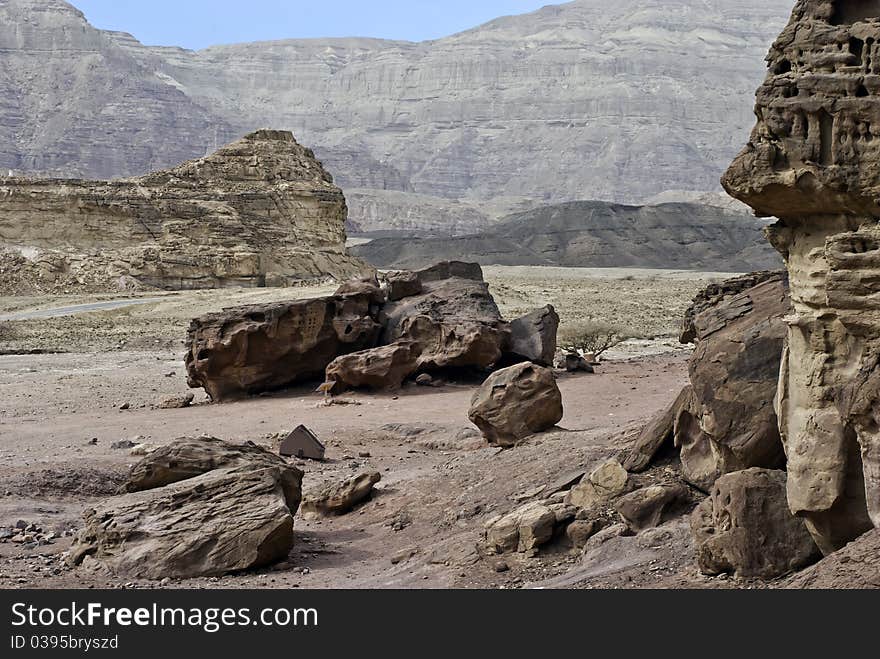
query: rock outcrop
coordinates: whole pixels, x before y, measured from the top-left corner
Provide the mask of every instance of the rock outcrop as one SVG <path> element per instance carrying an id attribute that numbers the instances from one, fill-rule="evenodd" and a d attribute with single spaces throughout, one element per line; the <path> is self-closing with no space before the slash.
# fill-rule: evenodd
<path id="1" fill-rule="evenodd" d="M 531 357 L 539 364 L 555 348 L 558 317 L 550 307 L 514 322 L 516 333 L 513 341 L 510 325 L 503 319 L 484 279 L 480 265 L 445 261 L 423 271 L 389 273 L 381 287 L 374 278 L 353 279 L 344 283 L 333 297 L 234 308 L 193 319 L 188 333 L 186 362 L 190 387 L 203 387 L 215 402 L 259 393 L 325 377 L 326 393 L 339 393 L 349 388 L 396 389 L 406 380 L 421 375 L 441 375 L 458 371 L 484 373 L 503 362 L 511 363 Z"/>
<path id="2" fill-rule="evenodd" d="M 88 558 L 117 574 L 145 578 L 184 578 L 221 575 L 267 565 L 287 557 L 293 545 L 293 517 L 300 505 L 302 473 L 273 454 L 252 445 L 239 447 L 211 438 L 180 440 L 148 457 L 134 468 L 126 488 L 132 493 L 111 498 L 84 513 L 85 526 L 78 535 L 69 555 L 70 564 L 78 565 Z"/>
<path id="3" fill-rule="evenodd" d="M 769 273 L 754 280 L 758 283 L 739 292 L 734 285 L 728 287 L 732 294 L 714 299 L 713 303 L 704 305 L 705 295 L 697 299 L 697 311 L 688 313 L 690 329 L 685 332 L 693 335 L 696 347 L 689 364 L 691 399 L 679 405 L 675 427 L 675 443 L 680 449 L 683 475 L 687 481 L 706 492 L 720 475 L 752 467 L 780 468 L 786 463 L 773 404 L 777 386 L 786 327 L 783 319 L 789 309 L 786 278 L 780 273 Z"/>
<path id="4" fill-rule="evenodd" d="M 78 271 L 112 289 L 121 278 L 131 278 L 143 285 L 164 289 L 282 286 L 301 280 L 330 276 L 342 279 L 371 269 L 346 253 L 344 225 L 347 207 L 341 191 L 310 150 L 299 145 L 289 131 L 258 130 L 202 159 L 134 179 L 102 181 L 0 178 L 0 243 L 13 247 L 39 263 L 44 288 Z"/>
<path id="5" fill-rule="evenodd" d="M 877 413 L 880 391 L 877 369 L 880 358 L 880 307 L 876 274 L 880 263 L 880 210 L 880 142 L 877 138 L 880 114 L 876 100 L 880 87 L 880 4 L 853 0 L 799 0 L 789 23 L 769 51 L 769 74 L 757 93 L 757 122 L 748 144 L 722 179 L 728 192 L 763 215 L 778 217 L 778 222 L 768 230 L 769 241 L 783 254 L 790 276 L 793 308 L 779 386 L 778 413 L 788 456 L 788 499 L 792 512 L 804 518 L 823 552 L 833 552 L 880 522 L 880 438 Z"/>
<path id="6" fill-rule="evenodd" d="M 326 367 L 340 355 L 363 350 L 375 345 L 381 329 L 375 319 L 376 312 L 370 292 L 358 294 L 235 308 L 203 316 L 192 321 L 187 338 L 186 366 L 189 387 L 203 387 L 213 401 L 222 401 L 286 387 L 296 383 L 324 377 Z"/>
<path id="7" fill-rule="evenodd" d="M 530 436 L 554 427 L 563 417 L 562 397 L 552 371 L 530 363 L 523 363 L 497 372 L 490 376 L 474 395 L 469 413 L 470 420 L 478 427 L 489 442 L 500 446 L 511 447 Z"/>
<path id="8" fill-rule="evenodd" d="M 819 551 L 801 520 L 793 516 L 788 508 L 785 491 L 786 473 L 781 471 L 754 468 L 725 475 L 718 479 L 710 496 L 693 513 L 691 522 L 697 545 L 698 563 L 703 573 L 712 575 L 731 572 L 741 577 L 775 578 L 804 567 L 819 556 Z"/>
<path id="9" fill-rule="evenodd" d="M 720 475 L 753 467 L 782 468 L 786 463 L 773 402 L 776 393 L 786 329 L 785 317 L 790 308 L 786 276 L 779 272 L 763 272 L 741 277 L 711 286 L 697 297 L 686 315 L 681 340 L 697 344 L 688 366 L 690 383 L 666 409 L 645 426 L 632 447 L 623 452 L 621 459 L 628 471 L 643 472 L 666 445 L 678 448 L 682 466 L 682 475 L 689 483 L 708 493 Z"/>

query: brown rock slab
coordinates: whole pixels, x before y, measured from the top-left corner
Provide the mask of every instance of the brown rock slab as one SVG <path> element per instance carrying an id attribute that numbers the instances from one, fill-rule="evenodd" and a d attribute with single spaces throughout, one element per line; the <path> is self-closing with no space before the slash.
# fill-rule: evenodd
<path id="1" fill-rule="evenodd" d="M 675 423 L 682 409 L 686 409 L 689 405 L 694 392 L 690 386 L 685 386 L 672 404 L 655 417 L 639 434 L 633 447 L 625 451 L 621 457 L 622 466 L 631 473 L 639 473 L 645 471 L 650 465 L 654 458 L 666 444 L 672 445 L 674 438 Z"/>
<path id="2" fill-rule="evenodd" d="M 549 367 L 554 365 L 554 359 L 557 347 L 557 333 L 560 321 L 559 316 L 553 306 L 548 305 L 543 308 L 512 321 L 510 325 L 510 338 L 505 350 L 511 357 L 527 360 L 540 365 Z"/>
<path id="3" fill-rule="evenodd" d="M 399 389 L 404 381 L 417 371 L 420 352 L 420 346 L 412 341 L 399 341 L 392 344 L 346 355 L 337 358 L 326 369 L 327 382 L 333 382 L 332 393 L 341 393 L 350 388 L 389 389 Z"/>
<path id="4" fill-rule="evenodd" d="M 717 478 L 724 474 L 752 467 L 781 468 L 786 462 L 773 402 L 777 391 L 784 339 L 787 329 L 784 318 L 790 309 L 787 280 L 783 273 L 767 273 L 756 286 L 725 296 L 713 296 L 711 303 L 697 301 L 698 311 L 692 313 L 689 322 L 697 344 L 689 365 L 692 396 L 683 395 L 675 402 L 673 410 L 676 414 L 675 443 L 680 449 L 683 475 L 688 482 L 704 491 L 709 491 Z"/>
<path id="5" fill-rule="evenodd" d="M 678 484 L 672 485 L 654 485 L 634 491 L 620 498 L 615 505 L 615 509 L 624 521 L 632 530 L 637 531 L 655 527 L 680 514 L 683 507 L 689 500 L 689 492 L 685 486 Z"/>
<path id="6" fill-rule="evenodd" d="M 213 401 L 224 401 L 282 388 L 301 382 L 322 378 L 327 366 L 340 355 L 371 348 L 376 344 L 380 329 L 373 316 L 371 295 L 367 293 L 234 308 L 200 317 L 192 321 L 188 332 L 186 363 L 189 385 L 194 388 L 203 387 Z"/>

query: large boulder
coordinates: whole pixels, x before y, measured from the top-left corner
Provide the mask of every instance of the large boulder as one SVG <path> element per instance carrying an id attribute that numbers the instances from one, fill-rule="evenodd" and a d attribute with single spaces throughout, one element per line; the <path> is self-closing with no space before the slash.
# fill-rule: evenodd
<path id="1" fill-rule="evenodd" d="M 777 388 L 784 340 L 787 328 L 783 317 L 791 310 L 785 273 L 765 273 L 760 277 L 748 279 L 748 283 L 760 282 L 753 286 L 727 286 L 732 295 L 720 295 L 709 301 L 698 298 L 695 312 L 690 313 L 685 334 L 693 337 L 696 347 L 689 368 L 692 395 L 687 400 L 679 399 L 672 410 L 676 413 L 675 442 L 680 448 L 684 476 L 689 483 L 708 492 L 717 478 L 724 474 L 752 467 L 777 468 L 784 466 L 785 457 L 773 403 Z M 667 424 L 664 416 L 653 439 L 658 440 Z M 653 441 L 642 448 L 653 448 Z"/>
<path id="2" fill-rule="evenodd" d="M 403 340 L 392 344 L 342 356 L 333 361 L 326 369 L 326 381 L 333 384 L 332 393 L 340 393 L 349 388 L 396 389 L 418 369 L 418 359 L 420 355 L 419 345 L 411 341 Z"/>
<path id="3" fill-rule="evenodd" d="M 196 318 L 191 323 L 187 338 L 186 365 L 189 385 L 194 388 L 203 387 L 213 401 L 222 401 L 282 388 L 301 382 L 322 378 L 327 366 L 340 355 L 375 347 L 381 329 L 375 319 L 377 311 L 371 290 L 338 296 L 234 308 Z"/>
<path id="4" fill-rule="evenodd" d="M 480 265 L 453 262 L 444 263 L 416 273 L 423 286 L 421 292 L 383 306 L 381 319 L 383 324 L 382 343 L 389 344 L 403 340 L 413 341 L 421 347 L 417 366 L 420 372 L 450 369 L 489 369 L 501 360 L 503 347 L 508 343 L 510 331 L 488 289 Z"/>
<path id="5" fill-rule="evenodd" d="M 512 321 L 510 325 L 510 339 L 505 351 L 514 359 L 523 359 L 544 366 L 553 366 L 557 347 L 557 333 L 560 322 L 560 318 L 553 306 L 548 305 L 543 308 Z"/>
<path id="6" fill-rule="evenodd" d="M 468 418 L 481 430 L 483 435 L 490 443 L 510 448 L 527 437 L 554 427 L 563 417 L 562 397 L 552 370 L 530 363 L 522 363 L 495 373 L 489 377 L 473 396 Z"/>
<path id="7" fill-rule="evenodd" d="M 132 476 L 127 486 L 131 493 L 111 498 L 84 512 L 85 525 L 78 535 L 69 554 L 69 563 L 77 565 L 89 557 L 116 574 L 144 578 L 185 578 L 221 575 L 267 565 L 287 557 L 293 545 L 293 517 L 300 503 L 302 472 L 271 453 L 253 446 L 237 447 L 214 440 L 180 440 L 157 456 L 149 456 L 132 470 Z M 177 470 L 171 456 L 178 456 L 184 466 Z"/>
<path id="8" fill-rule="evenodd" d="M 693 512 L 691 524 L 697 546 L 698 565 L 703 573 L 710 575 L 732 572 L 741 577 L 775 578 L 806 566 L 818 557 L 819 551 L 803 522 L 790 513 L 786 499 L 786 473 L 781 471 L 753 468 L 719 477 L 710 496 Z"/>

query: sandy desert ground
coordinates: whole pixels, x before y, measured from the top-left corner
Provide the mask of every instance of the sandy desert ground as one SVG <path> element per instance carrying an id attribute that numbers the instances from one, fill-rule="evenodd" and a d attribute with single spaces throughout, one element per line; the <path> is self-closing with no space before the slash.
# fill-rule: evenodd
<path id="1" fill-rule="evenodd" d="M 566 412 L 560 430 L 540 435 L 509 451 L 487 448 L 466 417 L 475 382 L 453 382 L 438 390 L 408 386 L 396 394 L 355 393 L 351 405 L 323 407 L 312 385 L 231 404 L 209 405 L 200 393 L 190 409 L 156 410 L 160 401 L 187 391 L 181 355 L 186 327 L 191 316 L 235 304 L 269 301 L 329 292 L 331 285 L 294 290 L 229 290 L 147 295 L 161 300 L 124 308 L 67 316 L 2 322 L 0 367 L 0 587 L 262 587 L 273 588 L 498 587 L 749 587 L 755 584 L 702 577 L 695 569 L 689 529 L 683 519 L 637 536 L 615 536 L 589 544 L 582 555 L 558 543 L 536 555 L 488 556 L 478 547 L 483 524 L 493 513 L 509 511 L 622 450 L 649 418 L 666 405 L 686 381 L 687 349 L 670 352 L 678 323 L 693 294 L 721 274 L 550 269 L 488 268 L 485 274 L 507 318 L 550 302 L 557 306 L 565 324 L 584 319 L 608 320 L 640 329 L 654 339 L 632 343 L 591 375 L 561 375 Z M 229 577 L 179 582 L 128 581 L 86 569 L 69 570 L 61 560 L 86 506 L 114 492 L 137 457 L 129 448 L 113 448 L 118 441 L 157 447 L 178 437 L 204 434 L 277 448 L 280 436 L 303 422 L 329 445 L 326 463 L 298 462 L 306 473 L 304 487 L 371 469 L 383 474 L 375 496 L 346 517 L 310 521 L 296 518 L 297 543 L 287 562 L 270 569 Z M 32 313 L 49 308 L 108 301 L 112 296 L 70 296 L 62 298 L 0 299 L 0 315 Z M 1 532 L 20 520 L 57 534 L 51 544 L 29 547 L 11 543 Z M 672 460 L 637 478 L 677 481 Z"/>

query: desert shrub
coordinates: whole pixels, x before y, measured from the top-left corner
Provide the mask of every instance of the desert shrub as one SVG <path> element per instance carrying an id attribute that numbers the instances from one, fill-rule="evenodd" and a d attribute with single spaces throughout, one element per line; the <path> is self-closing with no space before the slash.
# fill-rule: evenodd
<path id="1" fill-rule="evenodd" d="M 632 329 L 613 324 L 589 321 L 584 321 L 563 326 L 559 333 L 558 340 L 559 346 L 566 350 L 575 351 L 585 354 L 593 354 L 596 358 L 612 348 L 628 340 L 642 337 L 639 333 Z"/>

